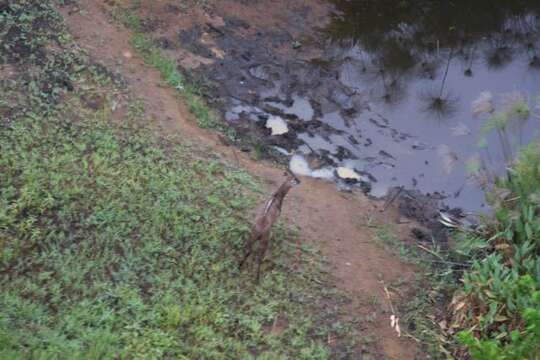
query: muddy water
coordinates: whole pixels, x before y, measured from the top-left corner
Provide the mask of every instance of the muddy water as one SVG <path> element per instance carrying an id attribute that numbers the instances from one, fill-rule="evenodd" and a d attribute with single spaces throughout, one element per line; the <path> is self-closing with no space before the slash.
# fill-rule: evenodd
<path id="1" fill-rule="evenodd" d="M 198 39 L 204 34 L 212 34 L 214 46 L 220 48 L 224 56 L 211 65 L 201 66 L 197 71 L 213 84 L 213 98 L 231 125 L 256 135 L 266 145 L 295 160 L 294 167 L 306 174 L 330 178 L 343 185 L 339 175 L 353 177 L 345 185 L 360 184 L 374 196 L 383 196 L 392 188 L 399 186 L 444 197 L 446 204 L 472 211 L 482 210 L 485 202 L 480 180 L 470 174 L 471 163 L 479 163 L 491 173 L 503 171 L 507 158 L 521 146 L 540 136 L 540 124 L 536 107 L 540 89 L 540 3 L 536 1 L 521 1 L 511 4 L 507 1 L 423 1 L 411 3 L 400 1 L 355 1 L 335 0 L 328 3 L 332 8 L 329 23 L 323 27 L 300 21 L 287 27 L 253 32 L 253 25 L 234 18 L 225 19 L 225 25 L 216 30 L 196 28 L 180 33 L 181 42 L 198 55 L 211 57 L 211 49 Z M 485 110 L 506 110 L 515 99 L 529 104 L 530 114 L 515 117 L 504 131 L 503 144 L 500 136 L 481 130 L 492 113 L 473 114 L 473 102 L 482 96 Z M 292 9 L 299 18 L 310 8 Z"/>
<path id="2" fill-rule="evenodd" d="M 500 1 L 454 2 L 427 2 L 409 5 L 388 1 L 372 3 L 360 1 L 334 1 L 340 12 L 326 31 L 330 34 L 330 59 L 336 66 L 340 83 L 367 97 L 369 111 L 362 111 L 353 118 L 365 136 L 372 140 L 374 145 L 352 152 L 360 159 L 350 160 L 355 167 L 370 172 L 378 181 L 373 184 L 373 193 L 383 194 L 389 186 L 402 185 L 408 188 L 417 188 L 424 192 L 441 192 L 446 198 L 445 203 L 469 209 L 480 209 L 484 202 L 484 197 L 477 180 L 467 170 L 467 164 L 480 158 L 491 172 L 499 172 L 504 168 L 505 158 L 499 139 L 481 130 L 489 115 L 473 116 L 472 102 L 483 92 L 491 93 L 495 110 L 503 110 L 512 99 L 524 99 L 533 110 L 540 90 L 539 38 L 538 2 L 522 2 L 514 8 Z M 534 114 L 525 118 L 521 125 L 507 128 L 513 154 L 522 145 L 540 135 L 540 123 Z M 390 137 L 379 127 L 381 122 L 408 137 Z M 485 136 L 487 149 L 478 148 Z M 357 129 L 348 129 L 354 136 Z M 383 156 L 382 150 L 392 157 Z M 375 161 L 366 161 L 371 156 Z"/>

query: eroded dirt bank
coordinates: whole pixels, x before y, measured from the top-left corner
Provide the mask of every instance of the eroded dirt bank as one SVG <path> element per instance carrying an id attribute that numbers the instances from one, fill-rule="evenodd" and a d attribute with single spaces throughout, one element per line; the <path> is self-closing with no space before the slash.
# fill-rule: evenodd
<path id="1" fill-rule="evenodd" d="M 412 282 L 415 276 L 415 269 L 401 263 L 396 255 L 383 249 L 377 242 L 376 229 L 371 225 L 380 224 L 397 234 L 400 240 L 406 241 L 414 224 L 401 221 L 397 211 L 391 208 L 382 213 L 383 203 L 370 200 L 359 192 L 345 193 L 336 191 L 335 185 L 305 177 L 301 186 L 293 190 L 284 207 L 284 217 L 291 224 L 300 227 L 300 241 L 312 244 L 321 249 L 329 259 L 336 284 L 351 295 L 353 303 L 345 310 L 367 320 L 359 322 L 359 330 L 361 335 L 375 340 L 358 356 L 368 358 L 410 359 L 422 358 L 420 348 L 417 343 L 405 336 L 398 338 L 389 325 L 390 312 L 383 285 L 399 281 Z M 157 72 L 145 65 L 130 44 L 130 33 L 112 20 L 110 16 L 114 3 L 110 1 L 99 1 L 81 0 L 77 11 L 67 8 L 63 10 L 71 31 L 92 58 L 118 73 L 127 82 L 127 91 L 143 101 L 149 115 L 161 128 L 164 133 L 179 133 L 189 141 L 203 144 L 223 156 L 225 160 L 236 164 L 261 180 L 269 193 L 282 179 L 282 170 L 264 162 L 250 160 L 249 156 L 235 148 L 223 144 L 218 134 L 200 129 L 174 91 L 163 84 Z M 219 1 L 213 9 L 196 8 L 180 9 L 171 2 L 163 1 L 143 1 L 147 11 L 151 13 L 161 22 L 167 22 L 167 16 L 178 11 L 186 12 L 175 25 L 179 27 L 190 27 L 194 24 L 200 24 L 202 28 L 211 29 L 225 21 L 219 14 L 242 14 L 244 18 L 262 25 L 279 26 L 280 22 L 294 22 L 286 14 L 299 14 L 299 11 L 287 12 L 287 6 L 306 7 L 304 16 L 313 16 L 321 21 L 327 10 L 320 1 L 299 1 L 294 3 L 286 1 L 259 1 L 252 5 L 245 5 L 238 1 Z M 185 66 L 189 62 L 194 66 L 205 61 L 190 50 L 176 48 L 186 56 L 177 60 Z M 253 31 L 254 27 L 247 26 L 239 20 L 236 25 L 241 31 Z M 283 47 L 283 53 L 290 51 L 290 45 L 276 44 Z M 216 48 L 215 58 L 219 59 L 220 53 Z M 403 331 L 407 332 L 407 324 L 402 324 Z M 282 42 L 289 44 L 291 39 L 286 39 Z M 301 20 L 295 20 L 301 27 Z"/>

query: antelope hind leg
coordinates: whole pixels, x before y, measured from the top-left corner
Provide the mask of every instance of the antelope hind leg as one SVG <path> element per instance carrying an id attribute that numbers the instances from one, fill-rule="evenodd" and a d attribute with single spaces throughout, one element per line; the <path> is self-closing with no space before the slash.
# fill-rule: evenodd
<path id="1" fill-rule="evenodd" d="M 246 246 L 246 250 L 243 258 L 240 262 L 239 267 L 240 270 L 242 268 L 245 262 L 252 252 L 254 243 L 255 243 L 259 237 L 255 231 L 252 231 L 250 238 L 247 243 Z"/>

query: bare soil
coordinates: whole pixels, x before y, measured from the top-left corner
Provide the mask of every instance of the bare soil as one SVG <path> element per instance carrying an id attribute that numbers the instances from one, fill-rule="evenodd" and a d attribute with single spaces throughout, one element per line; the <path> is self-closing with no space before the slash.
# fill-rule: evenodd
<path id="1" fill-rule="evenodd" d="M 357 192 L 347 193 L 337 192 L 336 185 L 304 177 L 300 186 L 292 190 L 284 205 L 283 218 L 301 229 L 300 240 L 313 245 L 320 249 L 329 260 L 336 285 L 346 291 L 354 301 L 347 310 L 362 318 L 370 317 L 370 321 L 361 321 L 360 333 L 376 339 L 370 351 L 383 359 L 408 359 L 423 358 L 419 345 L 407 336 L 398 337 L 390 325 L 389 303 L 384 291 L 384 285 L 401 280 L 406 283 L 414 281 L 416 268 L 401 263 L 397 255 L 379 245 L 374 229 L 369 224 L 383 224 L 402 240 L 406 241 L 415 223 L 401 221 L 395 208 L 382 212 L 383 203 L 372 200 Z M 225 145 L 218 134 L 198 127 L 195 120 L 174 91 L 163 84 L 157 71 L 147 66 L 130 45 L 130 32 L 113 22 L 108 15 L 111 3 L 99 0 L 80 0 L 81 11 L 73 12 L 64 9 L 64 15 L 73 35 L 94 60 L 121 74 L 127 83 L 127 87 L 132 94 L 143 101 L 151 119 L 161 126 L 163 133 L 178 133 L 192 143 L 198 143 L 209 147 L 228 161 L 236 164 L 261 180 L 270 194 L 282 180 L 283 170 L 261 161 L 254 161 L 247 155 L 230 146 Z M 259 22 L 271 26 L 290 20 L 281 16 L 271 17 L 267 11 L 283 14 L 293 1 L 259 1 L 252 5 L 242 5 L 240 1 L 221 0 L 213 11 L 232 12 L 245 21 Z M 221 16 L 200 9 L 192 9 L 185 17 L 186 21 L 217 22 Z M 167 9 L 174 11 L 166 1 L 142 1 L 150 4 L 148 10 L 155 10 L 156 18 L 163 22 L 167 20 Z M 300 3 L 322 3 L 317 1 L 294 1 L 295 7 Z M 397 303 L 401 300 L 394 292 L 392 302 Z M 402 324 L 402 329 L 407 332 L 406 325 Z"/>

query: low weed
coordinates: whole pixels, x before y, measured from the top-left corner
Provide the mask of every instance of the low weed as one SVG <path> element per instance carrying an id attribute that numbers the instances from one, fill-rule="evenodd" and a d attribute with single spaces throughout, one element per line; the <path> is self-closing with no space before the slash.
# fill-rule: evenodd
<path id="1" fill-rule="evenodd" d="M 247 216 L 259 189 L 250 176 L 223 163 L 206 150 L 175 139 L 158 138 L 145 124 L 144 109 L 135 103 L 121 104 L 131 109 L 123 121 L 111 121 L 111 109 L 115 109 L 114 82 L 103 68 L 92 64 L 81 54 L 42 34 L 48 28 L 61 29 L 59 36 L 69 39 L 57 13 L 48 20 L 56 23 L 28 29 L 27 40 L 49 39 L 30 49 L 34 53 L 44 51 L 46 61 L 34 61 L 33 56 L 9 59 L 2 48 L 3 59 L 18 73 L 0 82 L 0 317 L 0 358 L 5 359 L 82 359 L 145 358 L 206 359 L 321 359 L 351 356 L 354 348 L 350 323 L 340 320 L 339 305 L 345 299 L 329 284 L 319 255 L 308 249 L 298 250 L 292 241 L 294 234 L 284 226 L 275 231 L 273 248 L 259 286 L 254 285 L 250 271 L 240 272 L 237 265 L 249 227 Z M 18 14 L 56 10 L 50 1 L 10 2 L 8 8 L 0 7 L 2 22 Z M 173 68 L 150 53 L 148 60 L 156 63 L 168 83 L 182 85 Z M 100 102 L 87 98 L 88 94 L 104 94 Z M 329 346 L 328 338 L 340 338 L 339 345 Z M 301 251 L 302 257 L 295 257 L 288 252 Z"/>

